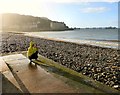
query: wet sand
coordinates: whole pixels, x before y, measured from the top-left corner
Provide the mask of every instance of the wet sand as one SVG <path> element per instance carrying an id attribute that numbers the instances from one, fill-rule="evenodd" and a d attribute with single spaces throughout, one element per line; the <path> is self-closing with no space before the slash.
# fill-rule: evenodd
<path id="1" fill-rule="evenodd" d="M 29 42 L 32 40 L 37 43 L 37 45 L 39 49 L 39 53 L 44 56 L 57 62 L 63 65 L 68 68 L 70 68 L 74 70 L 90 77 L 97 81 L 99 81 L 107 85 L 117 89 L 120 90 L 120 63 L 119 65 L 120 59 L 119 50 L 116 49 L 106 48 L 95 46 L 90 45 L 78 44 L 60 41 L 51 40 L 41 38 L 24 36 L 23 34 L 15 33 L 10 33 L 4 32 L 3 34 L 2 32 L 2 37 L 1 52 L 2 54 L 15 52 L 26 51 L 29 46 Z"/>

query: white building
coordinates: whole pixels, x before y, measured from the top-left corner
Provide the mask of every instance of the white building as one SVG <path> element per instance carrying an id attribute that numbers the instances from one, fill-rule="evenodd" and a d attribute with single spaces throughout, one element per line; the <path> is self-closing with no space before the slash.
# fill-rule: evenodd
<path id="1" fill-rule="evenodd" d="M 62 22 L 51 22 L 50 25 L 51 29 L 54 29 L 52 30 L 57 29 L 65 29 L 66 27 L 66 25 Z"/>

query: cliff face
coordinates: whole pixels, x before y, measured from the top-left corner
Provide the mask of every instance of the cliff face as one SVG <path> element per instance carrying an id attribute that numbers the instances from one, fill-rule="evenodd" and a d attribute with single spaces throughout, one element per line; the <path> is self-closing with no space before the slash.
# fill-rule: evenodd
<path id="1" fill-rule="evenodd" d="M 35 17 L 31 16 L 23 15 L 8 13 L 9 14 L 2 14 L 2 29 L 5 30 L 20 31 L 38 31 L 53 30 L 65 30 L 69 29 L 67 25 L 66 27 L 66 24 L 63 22 L 52 21 L 46 18 L 40 17 Z"/>

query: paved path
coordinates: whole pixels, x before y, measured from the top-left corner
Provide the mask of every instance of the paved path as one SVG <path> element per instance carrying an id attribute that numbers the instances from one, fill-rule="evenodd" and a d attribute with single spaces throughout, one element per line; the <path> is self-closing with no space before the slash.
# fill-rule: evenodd
<path id="1" fill-rule="evenodd" d="M 16 54 L 18 55 L 14 55 L 4 56 L 3 58 L 6 63 L 10 65 L 11 68 L 12 66 L 12 72 L 14 76 L 21 88 L 24 93 L 42 93 L 40 92 L 45 93 L 50 93 L 54 92 L 58 93 L 63 92 L 63 93 L 67 92 L 69 93 L 76 92 L 73 88 L 69 86 L 60 80 L 56 78 L 51 74 L 47 72 L 39 66 L 34 66 L 36 65 L 32 64 L 30 66 L 29 61 L 26 57 L 21 54 Z"/>
<path id="2" fill-rule="evenodd" d="M 2 81 L 0 81 L 0 82 L 2 82 L 2 83 L 0 83 L 2 88 L 4 88 L 4 92 L 8 93 L 11 92 L 12 94 L 13 92 L 16 93 L 16 92 L 21 92 L 21 88 L 19 87 L 19 85 L 13 75 L 9 68 L 8 68 L 7 64 L 4 61 L 2 57 L 0 57 L 0 63 L 1 63 L 1 66 L 0 67 L 2 67 L 0 68 L 0 73 L 1 74 L 0 77 L 3 75 L 3 78 Z M 12 87 L 11 85 L 14 85 L 15 87 Z M 5 86 L 5 83 L 6 83 L 6 86 Z M 7 89 L 7 88 L 10 88 L 10 89 Z M 16 88 L 15 87 L 16 87 Z M 15 88 L 15 89 L 14 88 Z M 20 91 L 19 91 L 20 90 Z"/>
<path id="3" fill-rule="evenodd" d="M 18 90 L 19 88 L 19 92 L 28 93 L 98 93 L 102 92 L 100 91 L 95 88 L 93 88 L 85 84 L 82 84 L 80 83 L 56 74 L 52 72 L 50 72 L 38 65 L 33 64 L 29 64 L 29 61 L 24 55 L 20 54 L 13 54 L 15 55 L 11 55 L 0 57 L 0 63 L 2 63 L 2 71 L 0 68 L 0 71 Z M 10 91 L 9 89 L 8 91 Z"/>

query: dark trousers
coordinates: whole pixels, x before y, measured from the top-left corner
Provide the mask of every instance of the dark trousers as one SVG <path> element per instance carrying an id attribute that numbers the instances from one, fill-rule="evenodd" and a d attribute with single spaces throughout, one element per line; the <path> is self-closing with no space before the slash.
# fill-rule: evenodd
<path id="1" fill-rule="evenodd" d="M 38 51 L 37 51 L 29 57 L 30 61 L 32 59 L 37 59 L 38 57 Z"/>

